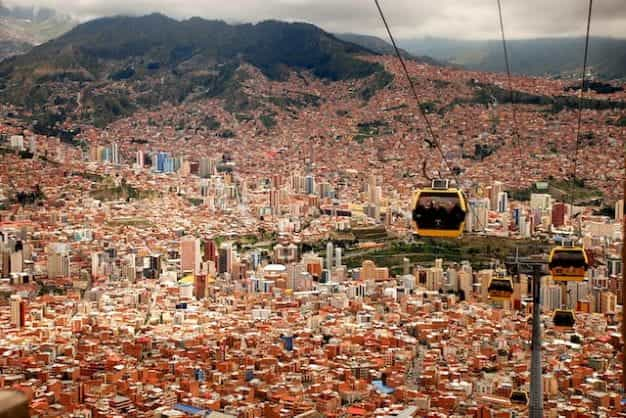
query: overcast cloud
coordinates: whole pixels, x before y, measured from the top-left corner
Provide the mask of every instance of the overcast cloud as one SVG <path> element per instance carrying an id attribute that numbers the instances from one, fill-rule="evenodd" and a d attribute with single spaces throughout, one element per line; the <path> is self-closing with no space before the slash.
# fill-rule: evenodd
<path id="1" fill-rule="evenodd" d="M 351 32 L 383 36 L 385 33 L 372 0 L 4 0 L 4 4 L 25 6 L 30 5 L 51 7 L 70 14 L 83 21 L 91 18 L 121 14 L 137 15 L 158 12 L 180 19 L 196 16 L 212 19 L 222 19 L 231 22 L 255 22 L 266 19 L 274 19 L 311 22 L 331 32 Z M 496 0 L 381 0 L 381 4 L 397 37 L 401 38 L 431 36 L 470 39 L 491 39 L 499 37 Z M 588 0 L 502 0 L 506 33 L 508 38 L 523 38 L 583 35 L 585 30 Z M 601 0 L 594 3 L 591 35 L 626 38 L 626 0 Z"/>

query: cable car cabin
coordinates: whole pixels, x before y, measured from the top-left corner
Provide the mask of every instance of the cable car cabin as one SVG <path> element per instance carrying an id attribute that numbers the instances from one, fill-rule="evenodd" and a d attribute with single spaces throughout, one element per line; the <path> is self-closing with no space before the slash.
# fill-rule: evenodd
<path id="1" fill-rule="evenodd" d="M 443 237 L 454 238 L 460 236 L 463 230 L 468 206 L 465 198 L 463 194 L 459 189 L 453 188 L 448 188 L 448 180 L 434 180 L 431 188 L 421 189 L 415 192 L 412 206 L 413 208 L 413 221 L 415 222 L 416 232 L 418 235 L 428 237 Z"/>
<path id="2" fill-rule="evenodd" d="M 511 278 L 501 277 L 495 277 L 490 280 L 488 287 L 488 294 L 491 299 L 498 301 L 502 301 L 511 299 L 514 291 L 513 287 L 513 283 Z"/>
<path id="3" fill-rule="evenodd" d="M 575 316 L 572 310 L 555 310 L 552 318 L 554 326 L 560 328 L 565 328 L 569 329 L 573 328 L 576 322 Z"/>
<path id="4" fill-rule="evenodd" d="M 549 267 L 553 280 L 558 281 L 583 281 L 585 278 L 585 273 L 589 266 L 589 261 L 585 250 L 581 247 L 556 247 L 552 249 L 550 256 Z"/>
<path id="5" fill-rule="evenodd" d="M 521 405 L 527 405 L 529 400 L 527 392 L 517 390 L 519 391 L 513 391 L 510 397 L 510 399 L 511 403 Z"/>

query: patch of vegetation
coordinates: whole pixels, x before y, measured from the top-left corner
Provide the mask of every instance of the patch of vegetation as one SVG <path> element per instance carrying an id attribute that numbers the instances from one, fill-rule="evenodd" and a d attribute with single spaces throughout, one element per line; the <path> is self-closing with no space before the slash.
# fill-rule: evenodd
<path id="1" fill-rule="evenodd" d="M 322 100 L 320 96 L 304 92 L 289 92 L 297 96 L 296 97 L 286 96 L 273 96 L 268 98 L 269 102 L 283 109 L 296 108 L 302 108 L 310 106 L 319 107 Z"/>
<path id="2" fill-rule="evenodd" d="M 18 203 L 23 206 L 35 204 L 46 199 L 45 195 L 37 183 L 34 190 L 30 192 L 21 191 L 17 192 L 11 200 L 16 203 Z"/>
<path id="3" fill-rule="evenodd" d="M 420 105 L 421 110 L 426 113 L 432 113 L 436 111 L 437 109 L 436 103 L 432 101 L 425 101 L 427 102 L 422 102 Z"/>
<path id="4" fill-rule="evenodd" d="M 86 172 L 81 172 L 75 171 L 70 173 L 70 175 L 75 176 L 79 176 L 93 182 L 101 182 L 105 179 L 102 175 L 94 173 Z"/>
<path id="5" fill-rule="evenodd" d="M 111 74 L 110 78 L 114 81 L 119 81 L 128 79 L 132 78 L 135 74 L 135 70 L 131 67 L 127 67 L 127 68 L 122 69 Z"/>
<path id="6" fill-rule="evenodd" d="M 129 184 L 123 179 L 122 179 L 121 183 L 116 186 L 105 185 L 105 187 L 90 192 L 90 194 L 93 198 L 101 201 L 122 200 L 130 201 L 131 200 L 138 200 L 152 198 L 156 196 L 156 192 L 151 190 L 141 190 L 134 187 Z"/>
<path id="7" fill-rule="evenodd" d="M 193 206 L 199 206 L 203 204 L 203 199 L 199 198 L 187 198 L 187 201 Z"/>
<path id="8" fill-rule="evenodd" d="M 276 114 L 272 112 L 272 113 L 267 112 L 261 115 L 259 119 L 262 123 L 266 129 L 270 130 L 274 127 L 276 126 L 277 122 L 275 118 Z"/>
<path id="9" fill-rule="evenodd" d="M 613 121 L 611 123 L 615 125 L 616 126 L 622 127 L 626 127 L 626 116 L 622 116 L 620 117 L 619 117 Z"/>
<path id="10" fill-rule="evenodd" d="M 404 103 L 399 105 L 388 107 L 389 108 L 384 108 L 383 111 L 387 112 L 392 111 L 404 109 L 408 108 L 408 104 Z"/>
<path id="11" fill-rule="evenodd" d="M 488 144 L 475 144 L 474 157 L 475 160 L 479 160 L 481 161 L 488 157 L 488 156 L 492 155 L 496 148 Z"/>
<path id="12" fill-rule="evenodd" d="M 383 120 L 373 120 L 371 121 L 361 122 L 356 125 L 360 133 L 371 135 L 378 135 L 389 128 L 389 123 Z M 386 133 L 388 132 L 383 132 Z"/>
<path id="13" fill-rule="evenodd" d="M 530 240 L 511 240 L 506 238 L 471 236 L 465 236 L 460 239 L 423 239 L 411 242 L 395 241 L 381 249 L 365 250 L 357 249 L 346 251 L 344 258 L 349 269 L 360 266 L 364 260 L 372 260 L 379 266 L 398 269 L 402 266 L 404 258 L 408 258 L 413 263 L 433 263 L 437 257 L 450 262 L 459 262 L 466 259 L 479 268 L 486 268 L 493 259 L 503 260 L 515 254 L 516 248 L 522 257 L 534 254 L 544 253 L 548 248 L 547 243 Z"/>
<path id="14" fill-rule="evenodd" d="M 518 91 L 510 91 L 494 85 L 479 83 L 471 83 L 475 89 L 474 96 L 470 102 L 487 106 L 492 102 L 494 97 L 500 103 L 511 103 L 544 106 L 551 106 L 552 111 L 559 111 L 564 108 L 575 109 L 579 109 L 579 98 L 576 96 L 547 96 L 534 94 Z M 626 109 L 626 103 L 608 100 L 602 100 L 586 98 L 582 100 L 582 107 L 585 109 L 599 110 L 614 109 Z"/>
<path id="15" fill-rule="evenodd" d="M 512 200 L 525 201 L 529 201 L 531 193 L 545 193 L 549 194 L 558 201 L 564 201 L 569 202 L 573 192 L 574 202 L 597 198 L 602 198 L 603 194 L 601 191 L 587 187 L 583 179 L 575 179 L 573 191 L 572 188 L 572 181 L 565 179 L 559 180 L 552 178 L 547 180 L 548 188 L 540 190 L 534 184 L 528 188 L 507 190 L 509 196 Z"/>
<path id="16" fill-rule="evenodd" d="M 90 98 L 93 110 L 93 122 L 96 127 L 103 128 L 111 122 L 118 118 L 130 115 L 134 112 L 135 106 L 130 101 L 127 95 L 123 94 L 108 94 L 106 95 L 97 95 Z"/>
<path id="17" fill-rule="evenodd" d="M 444 80 L 438 79 L 434 79 L 436 80 L 432 80 L 432 82 L 435 87 L 440 89 L 445 88 L 451 85 L 452 83 L 452 82 Z"/>
<path id="18" fill-rule="evenodd" d="M 19 154 L 20 158 L 25 159 L 32 159 L 34 155 L 32 152 L 25 150 L 21 150 L 23 151 L 19 151 Z"/>
<path id="19" fill-rule="evenodd" d="M 393 75 L 384 70 L 376 73 L 367 83 L 364 87 L 359 90 L 358 94 L 361 99 L 367 101 L 373 97 L 378 91 L 383 89 L 392 83 L 393 79 L 394 79 Z"/>
<path id="20" fill-rule="evenodd" d="M 149 143 L 149 141 L 144 139 L 138 139 L 134 138 L 132 139 L 131 139 L 130 143 L 141 144 L 145 144 Z"/>
<path id="21" fill-rule="evenodd" d="M 234 131 L 233 131 L 229 129 L 227 129 L 220 131 L 218 134 L 219 137 L 224 138 L 233 138 L 236 136 Z"/>
<path id="22" fill-rule="evenodd" d="M 254 118 L 252 115 L 245 113 L 236 113 L 234 116 L 237 121 L 241 123 L 242 122 L 246 122 L 254 120 Z"/>
<path id="23" fill-rule="evenodd" d="M 221 127 L 221 123 L 212 115 L 206 115 L 202 121 L 202 126 L 203 126 L 210 130 L 216 130 L 220 128 Z"/>
<path id="24" fill-rule="evenodd" d="M 598 210 L 594 210 L 593 213 L 595 215 L 602 216 L 606 216 L 612 219 L 616 218 L 615 217 L 615 206 L 611 205 L 607 206 L 603 206 Z"/>

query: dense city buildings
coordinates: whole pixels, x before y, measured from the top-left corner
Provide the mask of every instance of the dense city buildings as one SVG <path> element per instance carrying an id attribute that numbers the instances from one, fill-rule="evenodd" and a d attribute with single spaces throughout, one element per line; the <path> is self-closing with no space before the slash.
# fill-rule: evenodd
<path id="1" fill-rule="evenodd" d="M 618 109 L 584 109 L 584 128 L 602 141 L 589 141 L 580 157 L 575 199 L 570 199 L 568 174 L 576 138 L 576 110 L 553 111 L 530 104 L 515 105 L 524 143 L 523 166 L 514 139 L 511 104 L 485 105 L 471 101 L 480 82 L 504 86 L 506 75 L 409 62 L 425 101 L 440 109 L 431 117 L 445 154 L 454 163 L 469 206 L 463 238 L 437 240 L 414 236 L 411 221 L 412 193 L 446 168 L 437 151 L 422 140 L 427 133 L 392 57 L 370 55 L 397 79 L 365 101 L 353 94 L 359 81 L 325 82 L 306 73 L 271 82 L 257 68 L 241 64 L 248 76 L 241 82 L 251 97 L 285 97 L 315 95 L 317 104 L 282 108 L 270 99 L 275 125 L 270 129 L 262 123 L 260 109 L 245 115 L 227 110 L 221 99 L 209 98 L 139 110 L 102 128 L 82 124 L 73 142 L 35 132 L 11 111 L 2 111 L 0 131 L 0 389 L 17 389 L 27 395 L 32 416 L 51 417 L 214 417 L 516 417 L 528 415 L 528 404 L 519 398 L 530 391 L 531 278 L 524 274 L 513 276 L 504 261 L 510 256 L 546 255 L 554 245 L 577 241 L 594 257 L 584 281 L 559 284 L 547 273 L 540 279 L 545 417 L 620 416 L 622 410 L 620 340 L 623 201 L 620 197 L 622 129 L 614 123 Z M 548 95 L 566 94 L 566 81 L 514 76 L 515 90 Z M 513 296 L 503 301 L 490 296 L 488 289 L 494 278 L 511 278 Z M 576 323 L 572 329 L 557 328 L 551 319 L 554 309 L 575 311 Z M 208 114 L 219 123 L 220 131 L 206 127 Z M 624 92 L 610 94 L 613 100 L 624 99 Z"/>

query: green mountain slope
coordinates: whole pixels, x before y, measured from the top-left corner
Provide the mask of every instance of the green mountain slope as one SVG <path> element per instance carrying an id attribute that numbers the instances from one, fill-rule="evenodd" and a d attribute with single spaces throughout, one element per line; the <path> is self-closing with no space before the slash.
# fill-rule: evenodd
<path id="1" fill-rule="evenodd" d="M 29 53 L 0 62 L 0 99 L 39 113 L 63 112 L 86 111 L 102 115 L 101 124 L 128 114 L 137 106 L 154 106 L 164 101 L 181 102 L 191 95 L 228 97 L 233 103 L 233 108 L 239 108 L 238 102 L 247 102 L 240 90 L 241 75 L 236 70 L 243 62 L 256 67 L 269 79 L 284 79 L 293 71 L 309 71 L 315 76 L 331 81 L 355 79 L 384 74 L 383 66 L 358 58 L 375 53 L 360 46 L 339 39 L 310 24 L 267 21 L 256 24 L 229 25 L 221 21 L 211 21 L 198 18 L 178 21 L 156 13 L 148 16 L 102 18 L 82 24 L 60 37 L 32 49 Z"/>

